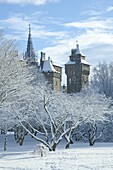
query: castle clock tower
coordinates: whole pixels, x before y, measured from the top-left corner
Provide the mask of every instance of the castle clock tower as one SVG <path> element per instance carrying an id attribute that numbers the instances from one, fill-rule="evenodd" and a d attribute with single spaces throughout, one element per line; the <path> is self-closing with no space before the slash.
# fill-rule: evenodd
<path id="1" fill-rule="evenodd" d="M 80 92 L 82 88 L 83 89 L 86 88 L 88 84 L 89 80 L 90 68 L 90 64 L 85 60 L 85 56 L 80 52 L 78 43 L 77 42 L 76 49 L 72 49 L 71 51 L 71 55 L 69 56 L 69 60 L 65 65 L 65 72 L 67 76 L 67 93 L 73 93 Z"/>

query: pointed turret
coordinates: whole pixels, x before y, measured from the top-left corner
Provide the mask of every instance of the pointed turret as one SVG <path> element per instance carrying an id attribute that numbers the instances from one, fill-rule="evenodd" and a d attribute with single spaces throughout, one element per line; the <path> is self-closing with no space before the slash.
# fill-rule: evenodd
<path id="1" fill-rule="evenodd" d="M 74 54 L 78 54 L 81 55 L 81 53 L 79 47 L 78 41 L 76 41 L 76 53 Z"/>
<path id="2" fill-rule="evenodd" d="M 31 35 L 31 28 L 29 23 L 29 32 L 28 36 L 27 49 L 25 53 L 25 55 L 24 59 L 29 63 L 34 63 L 35 61 L 35 53 L 33 47 L 33 45 Z"/>

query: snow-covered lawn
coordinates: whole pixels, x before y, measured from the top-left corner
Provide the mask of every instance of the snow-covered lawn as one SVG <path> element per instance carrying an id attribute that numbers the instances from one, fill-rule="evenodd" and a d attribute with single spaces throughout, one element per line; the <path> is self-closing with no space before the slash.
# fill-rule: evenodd
<path id="1" fill-rule="evenodd" d="M 3 135 L 0 135 L 0 170 L 113 170 L 113 144 L 111 143 L 99 143 L 97 144 L 93 147 L 89 147 L 88 144 L 80 143 L 76 143 L 70 147 L 72 148 L 67 150 L 63 149 L 63 145 L 62 143 L 56 151 L 57 152 L 50 152 L 47 156 L 43 157 L 38 156 L 40 155 L 35 155 L 33 152 L 37 143 L 37 142 L 30 137 L 26 138 L 25 142 L 23 146 L 18 146 L 14 141 L 12 137 L 13 136 L 8 136 L 8 147 L 6 152 L 3 151 Z"/>

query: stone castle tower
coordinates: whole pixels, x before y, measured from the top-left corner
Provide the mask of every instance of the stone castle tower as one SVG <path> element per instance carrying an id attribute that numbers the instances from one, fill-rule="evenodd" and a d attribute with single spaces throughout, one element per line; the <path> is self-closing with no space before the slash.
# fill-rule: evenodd
<path id="1" fill-rule="evenodd" d="M 31 29 L 29 24 L 29 32 L 28 36 L 27 49 L 24 56 L 24 60 L 30 65 L 36 65 L 40 72 L 42 72 L 44 75 L 49 84 L 51 85 L 53 90 L 57 91 L 61 91 L 61 81 L 62 79 L 61 80 L 62 74 L 62 67 L 56 64 L 54 64 L 50 58 L 49 56 L 47 60 L 45 54 L 46 53 L 41 52 L 40 62 L 37 62 L 36 57 L 33 46 L 31 35 Z"/>
<path id="2" fill-rule="evenodd" d="M 82 88 L 83 89 L 86 88 L 88 84 L 89 80 L 90 68 L 90 64 L 85 60 L 85 56 L 80 53 L 82 52 L 80 52 L 78 43 L 77 42 L 76 49 L 72 49 L 71 51 L 71 55 L 69 56 L 69 60 L 65 65 L 65 72 L 67 76 L 67 93 L 73 93 L 80 92 Z"/>

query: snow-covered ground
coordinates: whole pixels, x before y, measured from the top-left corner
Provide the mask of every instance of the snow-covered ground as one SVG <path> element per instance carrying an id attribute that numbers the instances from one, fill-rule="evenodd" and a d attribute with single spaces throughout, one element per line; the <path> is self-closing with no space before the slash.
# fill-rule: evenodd
<path id="1" fill-rule="evenodd" d="M 113 144 L 111 143 L 98 143 L 93 147 L 89 147 L 88 144 L 80 143 L 75 143 L 75 144 L 71 146 L 71 148 L 67 150 L 63 149 L 63 144 L 60 144 L 59 148 L 54 152 L 50 152 L 47 156 L 43 157 L 40 157 L 40 156 L 33 153 L 34 150 L 36 146 L 37 142 L 30 137 L 27 137 L 25 141 L 23 146 L 18 146 L 14 141 L 14 140 L 10 134 L 8 137 L 8 141 L 7 150 L 5 153 L 3 150 L 3 135 L 0 135 L 0 170 L 113 170 Z"/>

